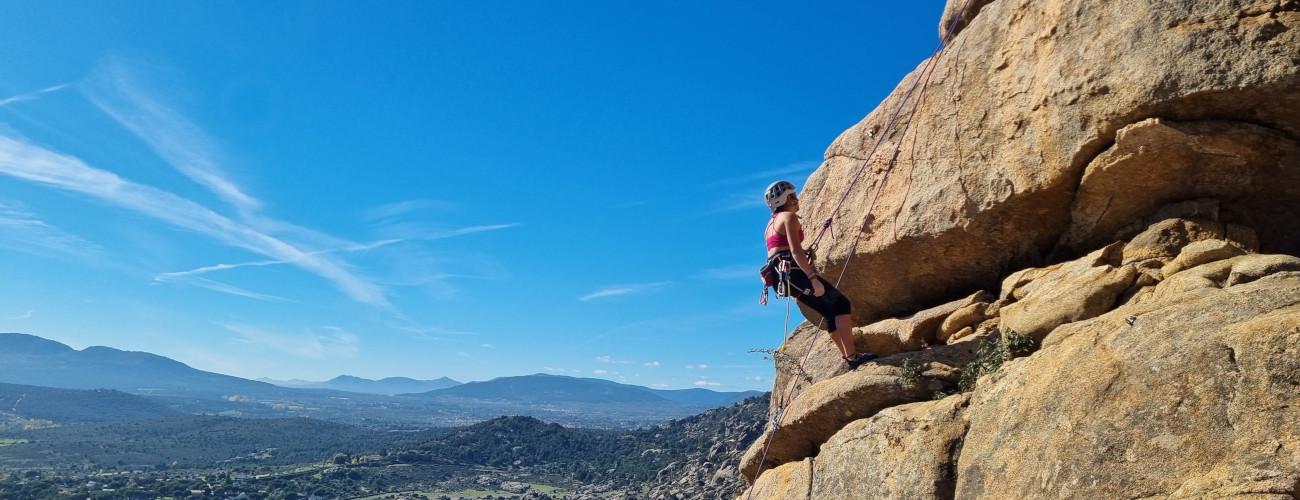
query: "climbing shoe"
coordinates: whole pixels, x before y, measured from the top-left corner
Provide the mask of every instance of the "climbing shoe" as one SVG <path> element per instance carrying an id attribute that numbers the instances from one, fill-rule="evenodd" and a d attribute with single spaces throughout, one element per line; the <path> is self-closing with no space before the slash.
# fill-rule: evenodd
<path id="1" fill-rule="evenodd" d="M 856 353 L 855 356 L 843 358 L 850 369 L 854 369 L 866 362 L 878 357 L 870 353 L 862 352 L 860 353 Z"/>

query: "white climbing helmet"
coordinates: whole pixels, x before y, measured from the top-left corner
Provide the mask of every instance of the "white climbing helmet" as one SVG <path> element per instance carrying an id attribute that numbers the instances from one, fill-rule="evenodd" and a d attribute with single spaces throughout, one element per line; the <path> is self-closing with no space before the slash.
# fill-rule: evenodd
<path id="1" fill-rule="evenodd" d="M 787 201 L 790 195 L 795 194 L 795 186 L 791 183 L 784 180 L 773 182 L 765 191 L 765 201 L 770 210 L 775 210 L 783 206 Z"/>

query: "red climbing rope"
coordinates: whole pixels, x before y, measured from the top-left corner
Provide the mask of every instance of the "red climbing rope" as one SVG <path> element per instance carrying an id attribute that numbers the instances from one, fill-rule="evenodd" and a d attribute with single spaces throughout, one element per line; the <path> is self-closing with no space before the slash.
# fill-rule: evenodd
<path id="1" fill-rule="evenodd" d="M 892 131 L 903 108 L 919 85 L 921 90 L 913 105 L 882 177 L 882 187 L 886 184 L 895 167 L 903 142 L 919 109 L 939 58 L 955 33 L 956 26 L 965 23 L 965 11 L 971 0 L 965 0 L 958 12 L 958 19 L 951 23 L 937 47 L 887 121 L 868 154 L 862 161 L 849 184 L 823 224 L 809 248 L 815 248 L 827 229 L 831 229 L 834 217 L 860 179 L 883 141 Z M 773 439 L 789 406 L 789 398 L 796 384 L 790 383 L 783 398 L 778 400 L 777 414 L 771 421 L 771 430 L 767 436 L 757 469 L 749 482 L 750 486 L 745 496 L 746 500 L 752 495 L 757 480 L 764 470 Z M 880 197 L 880 189 L 873 195 L 863 219 L 861 226 L 850 247 L 848 255 L 835 283 L 837 289 L 845 276 L 871 216 Z M 811 343 L 798 365 L 800 372 L 815 346 Z M 787 297 L 787 319 L 783 331 L 783 340 L 789 333 L 788 322 L 791 297 Z M 818 324 L 819 329 L 825 321 L 824 316 Z"/>

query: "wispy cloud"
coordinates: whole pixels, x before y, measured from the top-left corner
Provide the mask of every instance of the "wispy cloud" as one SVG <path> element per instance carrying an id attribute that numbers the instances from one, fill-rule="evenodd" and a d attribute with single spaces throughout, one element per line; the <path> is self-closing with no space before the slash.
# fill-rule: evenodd
<path id="1" fill-rule="evenodd" d="M 596 369 L 591 372 L 595 375 L 605 375 L 609 373 L 607 370 L 601 369 Z"/>
<path id="2" fill-rule="evenodd" d="M 260 293 L 248 290 L 229 284 L 201 277 L 192 277 L 185 280 L 188 284 L 199 287 L 218 292 L 257 300 L 273 302 L 290 302 L 289 300 L 278 296 Z"/>
<path id="3" fill-rule="evenodd" d="M 68 87 L 72 84 L 70 82 L 51 86 L 38 90 L 0 99 L 0 108 L 8 105 L 20 102 L 34 100 L 46 94 L 58 91 Z"/>
<path id="4" fill-rule="evenodd" d="M 33 310 L 28 310 L 23 313 L 5 318 L 8 320 L 20 320 L 29 319 L 33 316 L 34 312 Z"/>
<path id="5" fill-rule="evenodd" d="M 483 343 L 479 345 L 481 346 L 480 347 L 487 349 L 495 349 L 496 345 L 489 343 Z"/>
<path id="6" fill-rule="evenodd" d="M 816 161 L 805 161 L 788 164 L 784 166 L 698 184 L 703 189 L 732 191 L 722 195 L 704 211 L 696 215 L 711 215 L 728 212 L 765 208 L 762 190 L 770 183 L 783 178 L 800 184 L 804 178 L 821 164 Z"/>
<path id="7" fill-rule="evenodd" d="M 413 334 L 418 337 L 435 340 L 443 340 L 444 337 L 453 337 L 476 336 L 481 334 L 477 332 L 455 330 L 441 327 L 418 325 L 402 317 L 402 321 L 389 321 L 384 323 L 387 327 Z"/>
<path id="8" fill-rule="evenodd" d="M 669 281 L 660 282 L 633 284 L 623 284 L 609 285 L 579 297 L 578 300 L 583 301 L 589 301 L 597 299 L 649 292 L 650 291 L 664 287 L 670 284 Z"/>
<path id="9" fill-rule="evenodd" d="M 469 226 L 409 239 L 390 239 L 380 240 L 368 243 L 350 244 L 343 247 L 307 252 L 310 256 L 319 256 L 344 253 L 367 252 L 407 241 L 429 241 L 511 228 L 520 225 L 516 223 Z M 189 276 L 249 267 L 275 266 L 295 263 L 288 260 L 259 260 L 236 263 L 220 263 L 183 271 L 160 273 L 155 277 L 155 281 L 161 282 Z"/>
<path id="10" fill-rule="evenodd" d="M 325 327 L 318 330 L 308 330 L 300 334 L 284 334 L 253 326 L 240 324 L 223 324 L 222 326 L 236 335 L 236 339 L 240 342 L 301 358 L 314 359 L 332 359 L 355 358 L 359 351 L 360 342 L 358 337 L 336 327 Z"/>
<path id="11" fill-rule="evenodd" d="M 545 366 L 542 370 L 555 373 L 580 373 L 583 371 L 579 369 L 570 369 Z"/>
<path id="12" fill-rule="evenodd" d="M 691 364 L 685 365 L 686 370 L 687 369 L 706 369 L 710 366 L 709 365 L 704 363 L 701 363 L 697 364 Z"/>
<path id="13" fill-rule="evenodd" d="M 598 356 L 595 359 L 599 362 L 607 364 L 630 364 L 630 361 L 626 360 L 616 359 L 608 355 L 604 355 Z"/>
<path id="14" fill-rule="evenodd" d="M 413 199 L 389 203 L 366 210 L 363 214 L 363 218 L 368 221 L 377 222 L 408 215 L 414 212 L 429 211 L 456 211 L 461 209 L 459 204 L 445 200 L 423 199 Z"/>
<path id="15" fill-rule="evenodd" d="M 345 265 L 328 257 L 303 250 L 275 237 L 228 218 L 193 201 L 159 189 L 129 181 L 107 171 L 90 166 L 78 158 L 54 152 L 17 138 L 0 135 L 0 173 L 35 183 L 83 194 L 148 216 L 168 224 L 208 236 L 224 244 L 243 249 L 280 261 L 288 262 L 328 280 L 354 300 L 383 308 L 391 308 L 382 289 L 348 270 Z"/>
<path id="16" fill-rule="evenodd" d="M 87 99 L 105 113 L 142 140 L 157 154 L 184 175 L 211 191 L 224 201 L 246 213 L 255 213 L 261 209 L 262 203 L 248 194 L 232 181 L 219 162 L 219 151 L 214 142 L 200 127 L 153 97 L 154 92 L 149 91 L 123 60 L 110 57 L 101 61 L 85 85 L 79 86 Z"/>
<path id="17" fill-rule="evenodd" d="M 647 367 L 658 367 L 662 364 L 658 361 L 648 361 L 650 362 L 645 362 L 643 365 Z"/>
<path id="18" fill-rule="evenodd" d="M 56 255 L 82 260 L 92 260 L 101 258 L 102 249 L 97 245 L 48 223 L 19 202 L 0 200 L 0 247 L 44 257 Z"/>
<path id="19" fill-rule="evenodd" d="M 362 218 L 371 224 L 372 231 L 381 237 L 404 241 L 430 241 L 478 233 L 494 231 L 516 227 L 519 223 L 488 224 L 449 229 L 434 221 L 446 218 L 447 213 L 462 212 L 464 208 L 457 203 L 445 200 L 427 199 L 414 199 L 390 203 L 368 209 L 362 214 Z"/>
<path id="20" fill-rule="evenodd" d="M 698 387 L 717 387 L 723 384 L 707 379 L 702 378 L 695 381 L 694 385 Z"/>

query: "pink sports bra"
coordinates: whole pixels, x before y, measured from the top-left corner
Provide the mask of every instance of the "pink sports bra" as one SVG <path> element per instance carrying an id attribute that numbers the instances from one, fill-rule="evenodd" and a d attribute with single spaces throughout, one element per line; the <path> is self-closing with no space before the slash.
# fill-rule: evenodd
<path id="1" fill-rule="evenodd" d="M 774 248 L 788 247 L 789 245 L 785 235 L 777 232 L 765 239 L 766 247 L 769 251 Z M 799 241 L 803 239 L 803 233 L 801 228 L 797 234 L 796 241 Z"/>

